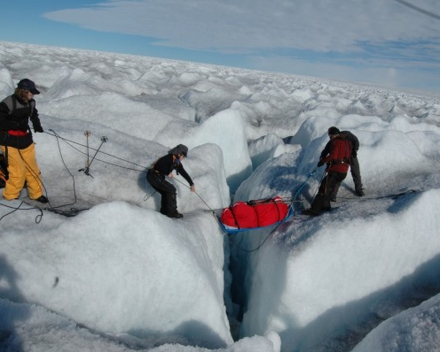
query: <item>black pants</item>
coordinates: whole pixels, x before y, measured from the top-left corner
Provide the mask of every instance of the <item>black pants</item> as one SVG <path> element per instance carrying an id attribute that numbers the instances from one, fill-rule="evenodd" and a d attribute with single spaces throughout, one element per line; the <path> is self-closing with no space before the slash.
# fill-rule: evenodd
<path id="1" fill-rule="evenodd" d="M 323 210 L 327 210 L 331 209 L 331 205 L 330 201 L 331 197 L 331 193 L 335 186 L 343 181 L 346 177 L 347 173 L 341 173 L 333 171 L 329 171 L 322 181 L 318 193 L 312 202 L 311 209 L 312 213 L 316 214 L 316 215 L 320 214 Z"/>
<path id="2" fill-rule="evenodd" d="M 355 187 L 355 191 L 356 193 L 364 191 L 363 190 L 363 185 L 361 179 L 360 168 L 359 163 L 357 157 L 352 157 L 350 163 L 350 170 L 351 174 Z M 341 182 L 340 182 L 334 186 L 332 193 L 332 198 L 336 199 L 336 198 Z"/>
<path id="3" fill-rule="evenodd" d="M 147 173 L 147 180 L 150 184 L 157 192 L 161 194 L 161 207 L 160 212 L 165 215 L 172 215 L 177 213 L 177 209 L 176 190 L 175 186 L 166 180 L 164 175 L 158 173 L 152 169 L 149 169 Z"/>
<path id="4" fill-rule="evenodd" d="M 357 157 L 352 157 L 351 161 L 350 168 L 351 173 L 355 187 L 356 192 L 364 190 L 363 189 L 363 187 L 361 179 L 360 168 L 359 163 Z"/>

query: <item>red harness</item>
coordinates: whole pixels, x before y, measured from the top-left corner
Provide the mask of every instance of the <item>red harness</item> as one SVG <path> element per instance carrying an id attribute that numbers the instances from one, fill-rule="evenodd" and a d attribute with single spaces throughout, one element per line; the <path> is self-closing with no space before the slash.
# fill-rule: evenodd
<path id="1" fill-rule="evenodd" d="M 24 136 L 28 134 L 28 131 L 14 130 L 9 130 L 8 133 L 9 135 L 16 136 L 20 136 L 20 137 Z"/>

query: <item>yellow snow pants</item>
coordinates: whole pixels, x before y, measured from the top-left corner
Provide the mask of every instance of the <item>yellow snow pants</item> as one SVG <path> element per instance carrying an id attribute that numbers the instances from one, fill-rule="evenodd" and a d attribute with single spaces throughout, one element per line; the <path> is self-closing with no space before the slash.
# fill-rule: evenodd
<path id="1" fill-rule="evenodd" d="M 1 147 L 3 154 L 8 156 L 8 168 L 9 178 L 6 183 L 3 193 L 3 198 L 7 200 L 17 199 L 26 182 L 29 198 L 34 199 L 38 199 L 43 193 L 43 186 L 41 180 L 40 171 L 37 164 L 35 152 L 35 145 L 33 142 L 30 146 L 24 149 L 19 149 L 8 146 L 6 154 L 6 147 L 2 146 Z"/>

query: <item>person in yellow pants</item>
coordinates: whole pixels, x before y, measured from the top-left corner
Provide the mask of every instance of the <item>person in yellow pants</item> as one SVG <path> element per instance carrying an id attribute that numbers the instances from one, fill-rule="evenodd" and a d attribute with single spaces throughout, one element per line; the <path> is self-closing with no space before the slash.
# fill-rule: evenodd
<path id="1" fill-rule="evenodd" d="M 18 84 L 14 94 L 5 98 L 0 104 L 0 147 L 7 163 L 7 180 L 3 194 L 3 198 L 7 200 L 11 200 L 19 198 L 21 190 L 27 185 L 28 194 L 30 199 L 43 203 L 47 203 L 48 199 L 43 193 L 43 186 L 41 180 L 40 171 L 37 164 L 35 153 L 35 146 L 29 124 L 29 120 L 31 121 L 35 132 L 44 132 L 42 127 L 40 121 L 33 96 L 40 93 L 32 80 L 26 79 L 22 79 Z"/>

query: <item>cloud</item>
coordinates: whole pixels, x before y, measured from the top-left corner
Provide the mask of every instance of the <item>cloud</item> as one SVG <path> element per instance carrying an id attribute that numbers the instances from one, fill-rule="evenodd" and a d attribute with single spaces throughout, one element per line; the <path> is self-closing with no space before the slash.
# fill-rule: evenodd
<path id="1" fill-rule="evenodd" d="M 49 12 L 43 15 L 46 19 L 67 23 L 95 31 L 139 36 L 148 38 L 148 44 L 168 50 L 181 49 L 192 52 L 195 57 L 192 61 L 199 61 L 197 55 L 203 53 L 224 58 L 240 58 L 241 67 L 260 70 L 284 72 L 347 81 L 352 81 L 383 85 L 389 87 L 422 87 L 421 81 L 428 87 L 438 90 L 439 83 L 440 59 L 438 55 L 440 44 L 440 21 L 422 12 L 440 13 L 437 0 L 417 0 L 417 10 L 407 5 L 408 1 L 400 0 L 352 0 L 348 1 L 332 0 L 185 0 L 134 0 L 128 1 L 110 0 L 86 7 Z"/>
<path id="2" fill-rule="evenodd" d="M 365 42 L 377 43 L 393 41 L 412 41 L 437 37 L 440 30 L 440 21 L 436 21 L 395 1 L 373 0 L 368 1 L 358 0 L 347 1 L 333 0 L 284 1 L 280 0 L 243 0 L 239 1 L 225 0 L 221 1 L 209 0 L 150 0 L 128 1 L 113 0 L 78 9 L 68 9 L 46 13 L 44 17 L 51 20 L 73 24 L 93 30 L 144 36 L 156 39 L 156 44 L 185 49 L 206 50 L 222 52 L 245 52 L 279 48 L 289 48 L 322 52 L 354 52 L 363 50 L 359 43 Z M 439 8 L 435 0 L 420 0 L 418 6 L 428 10 Z"/>
<path id="3" fill-rule="evenodd" d="M 263 71 L 274 71 L 273 67 L 277 67 L 277 72 L 285 72 L 300 73 L 302 75 L 343 82 L 355 82 L 395 89 L 418 91 L 426 90 L 438 91 L 440 84 L 440 77 L 427 70 L 420 70 L 418 66 L 414 68 L 394 65 L 392 60 L 380 61 L 378 65 L 373 66 L 369 66 L 365 64 L 352 65 L 348 65 L 343 62 L 333 61 L 323 61 L 318 64 L 309 60 L 302 58 L 294 58 L 283 56 L 261 57 L 253 57 L 250 65 L 255 69 Z"/>

